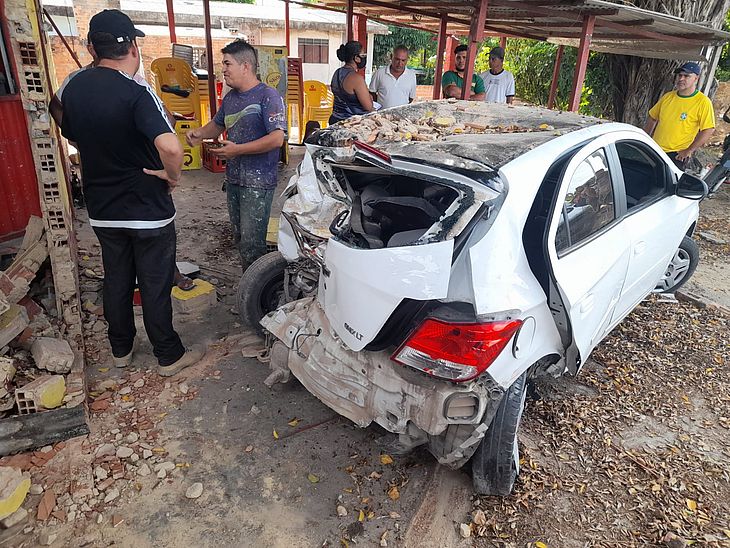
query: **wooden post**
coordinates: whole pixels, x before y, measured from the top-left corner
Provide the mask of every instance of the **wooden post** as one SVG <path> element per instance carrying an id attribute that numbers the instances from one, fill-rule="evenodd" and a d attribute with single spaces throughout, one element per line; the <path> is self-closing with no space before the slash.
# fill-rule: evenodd
<path id="1" fill-rule="evenodd" d="M 444 14 L 441 15 L 438 38 L 437 57 L 434 78 L 433 93 L 432 98 L 435 100 L 441 98 L 441 91 L 442 77 L 444 70 L 444 56 L 447 40 L 446 36 L 447 28 L 447 16 Z"/>
<path id="2" fill-rule="evenodd" d="M 478 46 L 483 37 L 485 23 L 488 5 L 488 0 L 476 0 L 475 5 L 475 12 L 473 15 L 469 35 L 469 42 L 467 52 L 466 64 L 464 74 L 464 82 L 461 99 L 468 99 L 470 95 L 473 75 L 474 75 L 474 64 Z"/>
<path id="3" fill-rule="evenodd" d="M 347 0 L 346 19 L 346 42 L 353 41 L 353 28 L 354 6 L 354 0 Z"/>
<path id="4" fill-rule="evenodd" d="M 505 36 L 501 36 L 500 39 L 499 45 L 502 49 L 506 49 L 507 41 L 507 37 Z"/>
<path id="5" fill-rule="evenodd" d="M 292 56 L 291 52 L 290 41 L 290 5 L 289 0 L 284 0 L 285 8 L 285 43 L 287 50 L 287 55 L 291 57 Z"/>
<path id="6" fill-rule="evenodd" d="M 176 44 L 176 32 L 175 25 L 173 4 L 173 0 L 166 0 L 167 12 L 168 25 L 169 29 L 170 40 L 172 44 Z"/>
<path id="7" fill-rule="evenodd" d="M 213 49 L 211 28 L 210 9 L 209 0 L 203 0 L 204 18 L 204 25 L 208 74 L 208 88 L 209 96 L 210 118 L 212 120 L 216 113 L 217 109 L 216 90 L 215 69 L 213 57 Z"/>
<path id="8" fill-rule="evenodd" d="M 578 49 L 572 89 L 569 105 L 569 110 L 574 113 L 579 109 L 581 98 L 582 88 L 584 83 L 586 70 L 590 51 L 590 47 L 595 21 L 595 15 L 584 15 L 581 38 Z"/>
<path id="9" fill-rule="evenodd" d="M 455 55 L 454 50 L 459 44 L 458 38 L 452 35 L 447 38 L 446 45 L 446 58 L 444 66 L 445 71 L 453 71 L 455 68 Z"/>
<path id="10" fill-rule="evenodd" d="M 549 96 L 547 104 L 547 108 L 551 109 L 554 107 L 555 103 L 558 85 L 560 71 L 560 67 L 562 59 L 564 47 L 563 45 L 559 45 L 556 54 Z"/>
<path id="11" fill-rule="evenodd" d="M 368 43 L 367 38 L 367 16 L 362 14 L 355 14 L 353 24 L 353 40 L 360 42 L 364 52 L 365 50 L 366 52 Z"/>

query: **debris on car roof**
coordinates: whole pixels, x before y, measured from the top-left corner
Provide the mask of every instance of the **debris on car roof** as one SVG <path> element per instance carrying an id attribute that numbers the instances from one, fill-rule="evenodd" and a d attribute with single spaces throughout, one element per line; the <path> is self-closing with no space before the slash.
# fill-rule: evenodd
<path id="1" fill-rule="evenodd" d="M 441 164 L 447 155 L 473 160 L 494 168 L 555 137 L 603 122 L 599 119 L 574 113 L 557 111 L 539 107 L 510 105 L 449 99 L 416 103 L 350 118 L 317 133 L 316 144 L 331 147 L 349 146 L 356 140 L 387 150 L 391 154 L 432 161 L 437 154 Z"/>

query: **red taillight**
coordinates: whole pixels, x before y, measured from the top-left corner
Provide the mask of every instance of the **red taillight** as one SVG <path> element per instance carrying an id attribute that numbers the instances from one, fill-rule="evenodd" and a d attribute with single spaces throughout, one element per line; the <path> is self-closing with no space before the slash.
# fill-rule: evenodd
<path id="1" fill-rule="evenodd" d="M 422 324 L 398 350 L 391 358 L 395 361 L 422 371 L 432 376 L 458 382 L 472 380 L 488 368 L 494 361 L 521 325 L 522 320 L 512 320 L 481 323 L 450 323 L 428 318 Z"/>

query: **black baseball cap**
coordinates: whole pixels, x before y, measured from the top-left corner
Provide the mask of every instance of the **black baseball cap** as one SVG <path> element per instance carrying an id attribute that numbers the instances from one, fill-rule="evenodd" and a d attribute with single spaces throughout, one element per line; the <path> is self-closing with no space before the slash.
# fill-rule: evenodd
<path id="1" fill-rule="evenodd" d="M 701 72 L 701 68 L 699 64 L 695 62 L 686 62 L 681 66 L 674 71 L 675 74 L 684 73 L 690 74 L 694 74 L 699 76 Z"/>
<path id="2" fill-rule="evenodd" d="M 505 54 L 505 50 L 501 47 L 492 47 L 489 53 L 489 57 L 496 57 L 502 60 L 504 60 Z"/>
<path id="3" fill-rule="evenodd" d="M 131 42 L 137 37 L 144 37 L 145 33 L 135 28 L 130 18 L 124 13 L 118 10 L 112 9 L 108 9 L 100 12 L 93 16 L 90 20 L 88 38 L 94 44 L 101 44 Z M 105 33 L 113 36 L 115 40 L 99 40 L 99 38 L 93 39 L 95 33 Z"/>

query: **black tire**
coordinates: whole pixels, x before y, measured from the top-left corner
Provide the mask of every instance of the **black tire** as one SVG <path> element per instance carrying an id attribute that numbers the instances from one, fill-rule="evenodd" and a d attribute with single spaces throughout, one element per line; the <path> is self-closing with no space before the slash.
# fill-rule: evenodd
<path id="1" fill-rule="evenodd" d="M 265 315 L 274 310 L 283 302 L 285 271 L 288 263 L 279 251 L 274 251 L 266 254 L 252 263 L 243 274 L 238 285 L 237 296 L 238 309 L 242 325 L 255 331 L 263 335 L 263 329 L 259 322 Z"/>
<path id="2" fill-rule="evenodd" d="M 691 278 L 699 262 L 699 248 L 692 238 L 685 236 L 667 268 L 663 277 L 657 285 L 654 291 L 664 293 L 673 293 Z"/>
<path id="3" fill-rule="evenodd" d="M 725 167 L 718 163 L 706 176 L 704 180 L 708 188 L 708 195 L 714 194 L 721 187 L 724 182 L 730 175 Z"/>
<path id="4" fill-rule="evenodd" d="M 472 458 L 472 474 L 473 486 L 476 493 L 482 495 L 507 496 L 511 493 L 519 471 L 517 441 L 517 433 L 525 402 L 527 372 L 512 384 L 506 392 L 492 421 L 482 441 Z"/>

